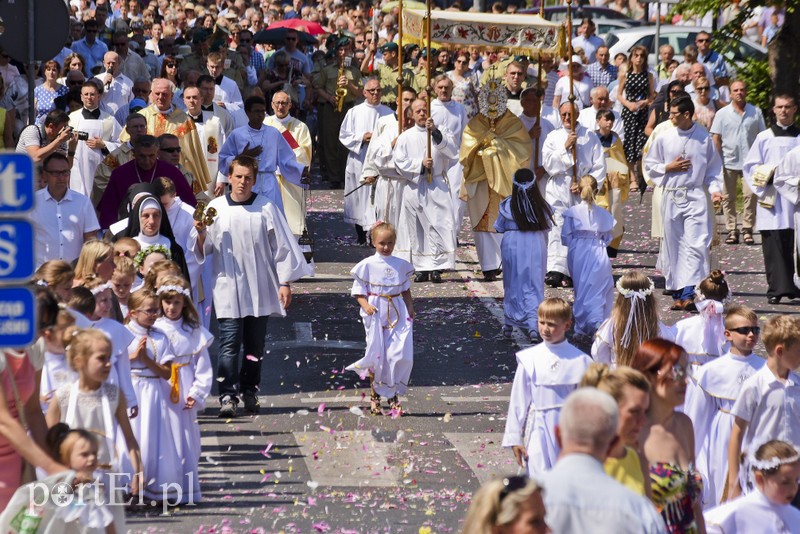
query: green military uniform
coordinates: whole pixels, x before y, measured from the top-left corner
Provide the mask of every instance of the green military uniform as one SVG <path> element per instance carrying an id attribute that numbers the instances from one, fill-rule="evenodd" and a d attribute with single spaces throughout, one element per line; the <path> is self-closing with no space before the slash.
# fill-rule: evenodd
<path id="1" fill-rule="evenodd" d="M 361 93 L 348 90 L 341 112 L 337 112 L 334 104 L 323 99 L 320 103 L 319 130 L 319 138 L 321 162 L 331 183 L 344 185 L 347 151 L 339 140 L 339 133 L 345 114 L 361 97 Z M 318 75 L 313 78 L 313 85 L 316 90 L 322 90 L 329 96 L 335 98 L 336 94 L 339 67 L 337 63 L 325 66 L 321 69 Z M 343 70 L 347 80 L 362 89 L 363 85 L 362 74 L 355 62 Z"/>
<path id="2" fill-rule="evenodd" d="M 381 92 L 381 103 L 388 106 L 396 110 L 398 85 L 397 81 L 398 75 L 398 67 L 393 68 L 384 63 L 380 63 L 377 67 L 376 74 L 380 84 Z M 409 87 L 419 91 L 420 89 L 413 71 L 408 68 L 403 68 L 402 75 L 404 87 Z"/>
<path id="3" fill-rule="evenodd" d="M 237 85 L 241 91 L 244 87 L 244 80 L 246 80 L 246 72 L 242 58 L 238 53 L 229 53 L 224 57 L 231 60 L 230 68 L 224 70 L 223 75 L 232 79 Z M 183 77 L 188 71 L 195 70 L 203 74 L 208 74 L 207 63 L 207 57 L 202 56 L 195 51 L 185 57 L 179 64 L 179 72 Z"/>
<path id="4" fill-rule="evenodd" d="M 417 85 L 419 92 L 426 90 L 428 85 L 427 74 L 427 67 L 419 66 L 414 68 L 414 75 Z M 444 73 L 438 68 L 431 69 L 431 78 L 433 79 Z"/>

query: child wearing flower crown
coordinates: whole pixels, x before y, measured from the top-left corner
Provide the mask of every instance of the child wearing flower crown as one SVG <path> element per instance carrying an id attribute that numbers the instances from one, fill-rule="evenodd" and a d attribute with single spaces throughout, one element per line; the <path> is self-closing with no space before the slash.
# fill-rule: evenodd
<path id="1" fill-rule="evenodd" d="M 590 341 L 602 322 L 610 316 L 614 298 L 612 267 L 606 249 L 611 240 L 614 224 L 614 218 L 609 212 L 595 204 L 597 182 L 590 174 L 582 177 L 579 183 L 581 202 L 564 212 L 561 239 L 563 245 L 567 247 L 568 268 L 573 280 L 575 299 L 573 306 L 573 312 L 575 319 L 575 341 L 582 339 Z"/>
<path id="2" fill-rule="evenodd" d="M 730 297 L 731 292 L 723 272 L 715 269 L 695 288 L 695 305 L 700 315 L 685 318 L 679 321 L 674 325 L 676 336 L 675 342 L 683 347 L 689 358 L 690 363 L 696 367 L 704 364 L 728 352 L 728 341 L 726 341 L 724 319 L 724 306 Z"/>
<path id="3" fill-rule="evenodd" d="M 613 366 L 630 366 L 634 355 L 643 342 L 657 337 L 672 341 L 675 337 L 674 330 L 659 320 L 656 298 L 653 294 L 655 288 L 653 282 L 646 276 L 637 271 L 628 271 L 616 282 L 617 295 L 609 318 L 598 328 L 591 351 L 593 360 Z"/>
<path id="4" fill-rule="evenodd" d="M 779 440 L 771 440 L 757 447 L 748 463 L 752 466 L 752 475 L 755 491 L 712 510 L 704 514 L 707 532 L 711 534 L 771 532 L 778 533 L 800 533 L 800 511 L 797 507 L 798 495 L 798 480 L 800 480 L 800 450 L 794 445 L 788 442 Z"/>
<path id="5" fill-rule="evenodd" d="M 179 455 L 183 460 L 183 501 L 197 502 L 201 499 L 198 468 L 201 450 L 200 430 L 197 420 L 198 411 L 204 408 L 205 401 L 211 390 L 213 379 L 213 371 L 208 350 L 213 340 L 211 333 L 200 324 L 200 320 L 192 302 L 189 284 L 181 276 L 166 276 L 157 290 L 163 316 L 156 320 L 155 326 L 166 334 L 174 351 L 175 356 L 172 363 L 172 372 L 168 386 L 168 415 Z"/>
<path id="6" fill-rule="evenodd" d="M 127 327 L 134 336 L 134 340 L 129 344 L 128 349 L 134 388 L 139 404 L 140 416 L 131 421 L 133 431 L 140 443 L 144 470 L 146 475 L 143 493 L 145 498 L 160 501 L 169 499 L 172 503 L 177 496 L 171 493 L 182 486 L 182 462 L 165 407 L 169 401 L 166 383 L 172 375 L 172 363 L 175 357 L 173 349 L 166 335 L 159 329 L 155 328 L 155 323 L 162 310 L 158 296 L 153 292 L 143 289 L 133 293 L 129 300 L 129 313 Z"/>
<path id="7" fill-rule="evenodd" d="M 521 329 L 535 343 L 541 342 L 538 331 L 537 311 L 540 302 L 544 300 L 544 279 L 546 268 L 547 244 L 547 235 L 552 224 L 552 210 L 543 197 L 537 185 L 533 172 L 528 169 L 521 169 L 515 172 L 511 196 L 501 201 L 494 227 L 497 232 L 504 234 L 501 245 L 501 254 L 504 273 L 503 279 L 504 297 L 504 318 L 503 335 L 509 339 L 515 326 Z"/>
<path id="8" fill-rule="evenodd" d="M 167 260 L 171 260 L 171 252 L 165 245 L 158 244 L 156 245 L 148 246 L 139 251 L 134 258 L 134 262 L 138 270 L 139 277 L 132 287 L 132 291 L 136 291 L 142 287 L 144 278 L 156 262 Z"/>
<path id="9" fill-rule="evenodd" d="M 731 410 L 744 382 L 765 364 L 765 360 L 752 351 L 758 341 L 760 331 L 756 314 L 750 308 L 734 305 L 728 309 L 724 319 L 724 335 L 730 347 L 728 352 L 696 368 L 688 383 L 683 412 L 692 419 L 695 437 L 696 467 L 704 475 L 703 494 L 703 507 L 707 509 L 721 504 L 728 470 L 727 460 L 728 448 L 734 420 Z M 706 301 L 702 300 L 697 303 L 699 307 Z"/>
<path id="10" fill-rule="evenodd" d="M 394 414 L 401 414 L 402 410 L 398 396 L 406 392 L 413 364 L 413 326 L 414 310 L 410 287 L 414 269 L 410 263 L 392 254 L 396 241 L 396 232 L 391 224 L 380 222 L 373 227 L 371 234 L 372 242 L 376 249 L 376 254 L 361 261 L 351 271 L 354 281 L 351 292 L 361 307 L 360 313 L 366 332 L 366 352 L 363 358 L 347 367 L 358 374 L 363 379 L 370 376 L 370 412 L 374 415 L 381 414 L 381 397 L 386 397 Z"/>

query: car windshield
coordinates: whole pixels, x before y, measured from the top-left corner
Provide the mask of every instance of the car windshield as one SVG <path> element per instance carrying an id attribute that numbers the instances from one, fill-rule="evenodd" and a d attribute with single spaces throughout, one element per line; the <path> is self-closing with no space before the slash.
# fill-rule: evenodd
<path id="1" fill-rule="evenodd" d="M 614 33 L 613 32 L 607 34 L 605 39 L 607 47 L 610 49 L 612 47 L 619 41 L 619 37 Z"/>

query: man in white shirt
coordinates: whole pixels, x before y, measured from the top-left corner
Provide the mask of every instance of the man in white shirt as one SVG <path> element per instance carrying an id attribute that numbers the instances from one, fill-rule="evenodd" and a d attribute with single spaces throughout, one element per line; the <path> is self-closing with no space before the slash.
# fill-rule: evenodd
<path id="1" fill-rule="evenodd" d="M 617 404 L 611 396 L 594 388 L 579 388 L 571 394 L 564 403 L 555 431 L 561 450 L 558 462 L 543 478 L 547 522 L 554 532 L 573 533 L 657 534 L 667 533 L 663 520 L 650 502 L 644 497 L 633 492 L 606 474 L 602 465 L 616 440 L 619 416 Z"/>
<path id="2" fill-rule="evenodd" d="M 57 152 L 45 157 L 43 164 L 42 176 L 48 186 L 37 191 L 34 210 L 28 215 L 35 228 L 35 264 L 37 268 L 46 261 L 57 259 L 72 262 L 79 257 L 83 243 L 95 237 L 99 226 L 95 212 L 88 197 L 69 189 L 70 177 L 70 165 L 66 156 Z"/>
<path id="3" fill-rule="evenodd" d="M 590 106 L 590 94 L 591 90 L 594 86 L 592 80 L 584 71 L 584 66 L 581 62 L 581 57 L 573 54 L 568 68 L 572 69 L 573 83 L 573 93 L 575 97 L 575 103 L 579 110 Z M 553 107 L 557 108 L 564 103 L 569 102 L 570 86 L 570 82 L 568 74 L 560 78 L 556 84 L 553 99 Z"/>
<path id="4" fill-rule="evenodd" d="M 101 81 L 104 85 L 105 90 L 102 97 L 102 102 L 115 114 L 120 108 L 128 106 L 133 97 L 132 91 L 133 83 L 129 78 L 120 71 L 121 64 L 120 55 L 112 51 L 105 54 L 103 60 L 103 64 L 105 72 L 94 76 Z"/>
<path id="5" fill-rule="evenodd" d="M 214 80 L 216 85 L 215 90 L 215 101 L 227 109 L 235 110 L 241 108 L 242 104 L 242 97 L 239 88 L 234 80 L 228 77 L 223 74 L 224 65 L 222 56 L 218 52 L 213 52 L 208 55 L 206 64 L 209 74 Z"/>
<path id="6" fill-rule="evenodd" d="M 592 89 L 590 93 L 591 97 L 591 106 L 583 109 L 579 114 L 577 121 L 590 131 L 596 131 L 596 117 L 599 110 L 611 110 L 614 115 L 614 124 L 611 129 L 618 134 L 621 140 L 624 140 L 624 125 L 618 113 L 612 109 L 612 104 L 608 89 L 604 87 L 600 86 Z"/>
<path id="7" fill-rule="evenodd" d="M 578 36 L 572 39 L 572 45 L 573 49 L 582 48 L 589 64 L 596 62 L 596 52 L 598 48 L 605 45 L 604 40 L 595 35 L 596 30 L 596 26 L 591 18 L 584 18 L 581 23 L 578 30 Z"/>

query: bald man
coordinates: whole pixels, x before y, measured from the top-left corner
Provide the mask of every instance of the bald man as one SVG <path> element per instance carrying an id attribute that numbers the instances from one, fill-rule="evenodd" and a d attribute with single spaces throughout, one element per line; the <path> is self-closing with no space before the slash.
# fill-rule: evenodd
<path id="1" fill-rule="evenodd" d="M 133 81 L 120 72 L 121 64 L 120 56 L 115 52 L 107 52 L 103 58 L 103 64 L 105 71 L 95 76 L 99 80 L 104 84 L 104 91 L 101 101 L 109 110 L 111 114 L 115 114 L 120 108 L 128 106 L 133 97 L 132 89 L 133 85 Z"/>

